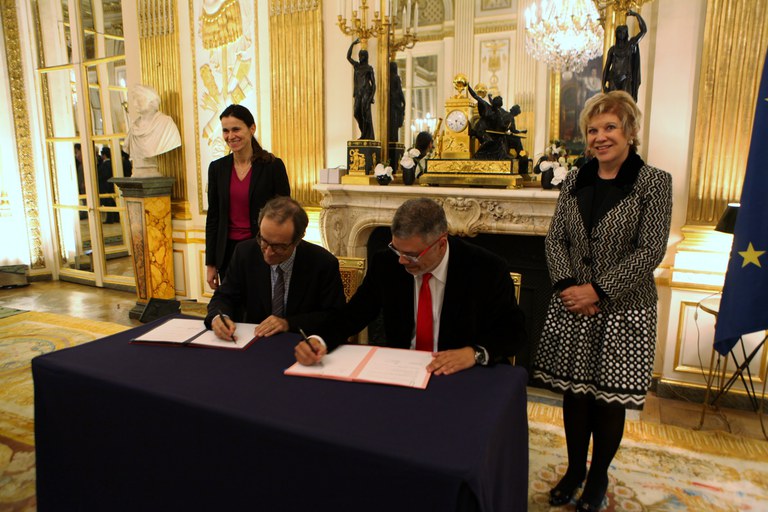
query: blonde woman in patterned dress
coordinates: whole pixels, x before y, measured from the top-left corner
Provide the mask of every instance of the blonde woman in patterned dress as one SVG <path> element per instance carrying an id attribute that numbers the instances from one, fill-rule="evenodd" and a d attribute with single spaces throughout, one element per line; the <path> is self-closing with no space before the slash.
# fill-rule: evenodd
<path id="1" fill-rule="evenodd" d="M 588 100 L 580 118 L 580 126 L 593 159 L 565 179 L 546 242 L 546 255 L 554 290 L 533 367 L 533 378 L 550 389 L 564 393 L 563 410 L 569 469 L 550 493 L 549 503 L 556 506 L 569 503 L 586 478 L 576 511 L 599 511 L 608 487 L 608 468 L 621 442 L 626 408 L 642 409 L 651 376 L 656 338 L 657 295 L 653 273 L 664 257 L 671 219 L 671 177 L 668 173 L 645 164 L 637 153 L 641 114 L 631 96 L 622 90 L 596 95 Z M 591 463 L 587 474 L 587 458 L 590 438 L 593 444 Z"/>

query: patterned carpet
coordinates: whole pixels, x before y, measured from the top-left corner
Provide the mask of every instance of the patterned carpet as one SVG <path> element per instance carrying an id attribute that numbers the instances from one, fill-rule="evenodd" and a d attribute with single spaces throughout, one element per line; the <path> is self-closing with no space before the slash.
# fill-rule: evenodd
<path id="1" fill-rule="evenodd" d="M 610 483 L 603 511 L 768 511 L 768 442 L 746 438 L 716 431 L 700 432 L 672 426 L 627 421 L 624 438 L 609 473 Z M 573 506 L 563 507 L 550 507 L 547 502 L 548 492 L 559 480 L 567 466 L 566 448 L 562 428 L 562 409 L 537 403 L 528 403 L 530 446 L 529 491 L 529 511 L 573 510 Z"/>
<path id="2" fill-rule="evenodd" d="M 0 319 L 6 318 L 10 316 L 25 312 L 23 311 L 25 310 L 21 310 L 13 308 L 9 308 L 0 306 Z"/>
<path id="3" fill-rule="evenodd" d="M 30 364 L 31 359 L 35 356 L 84 343 L 127 329 L 127 327 L 115 324 L 81 319 L 49 313 L 22 312 L 0 320 L 0 511 L 35 511 L 35 485 L 33 413 L 34 400 Z"/>
<path id="4" fill-rule="evenodd" d="M 744 438 L 720 432 L 697 432 L 669 426 L 635 422 L 627 422 L 624 441 L 612 468 L 610 486 L 604 511 L 768 511 L 768 442 Z M 19 512 L 35 511 L 35 479 L 33 425 L 33 391 L 29 362 L 34 356 L 77 345 L 124 330 L 125 326 L 45 313 L 25 312 L 0 320 L 0 510 Z M 571 511 L 574 507 L 550 508 L 547 502 L 547 493 L 565 470 L 565 441 L 562 434 L 562 409 L 534 402 L 528 404 L 530 444 L 530 511 Z"/>

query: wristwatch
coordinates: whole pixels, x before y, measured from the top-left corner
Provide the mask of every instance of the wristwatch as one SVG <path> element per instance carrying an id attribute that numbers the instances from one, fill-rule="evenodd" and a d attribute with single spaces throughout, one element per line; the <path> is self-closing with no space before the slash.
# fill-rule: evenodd
<path id="1" fill-rule="evenodd" d="M 484 348 L 477 346 L 473 346 L 474 352 L 475 364 L 484 366 L 488 364 L 488 356 L 486 351 Z"/>

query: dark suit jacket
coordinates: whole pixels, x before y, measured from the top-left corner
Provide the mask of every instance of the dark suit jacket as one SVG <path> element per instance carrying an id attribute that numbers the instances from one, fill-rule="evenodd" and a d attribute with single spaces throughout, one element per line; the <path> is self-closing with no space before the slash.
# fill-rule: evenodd
<path id="1" fill-rule="evenodd" d="M 456 238 L 449 237 L 450 251 L 446 286 L 441 313 L 438 346 L 439 350 L 455 349 L 473 345 L 481 345 L 486 348 L 492 361 L 514 355 L 525 344 L 524 318 L 514 299 L 514 286 L 505 262 L 491 252 Z M 373 256 L 364 280 L 348 304 L 337 314 L 332 317 L 320 333 L 331 350 L 369 324 L 383 311 L 386 346 L 409 349 L 414 330 L 414 278 L 398 262 L 397 256 L 390 251 L 383 251 Z"/>
<path id="2" fill-rule="evenodd" d="M 288 293 L 285 317 L 292 332 L 300 328 L 307 332 L 316 332 L 327 314 L 343 307 L 345 300 L 338 260 L 324 248 L 302 240 L 297 247 Z M 264 261 L 260 247 L 254 238 L 241 243 L 236 247 L 226 276 L 210 302 L 205 322 L 208 329 L 214 316 L 220 312 L 228 315 L 236 321 L 259 323 L 272 314 L 270 266 Z M 235 313 L 244 309 L 244 317 Z"/>
<path id="3" fill-rule="evenodd" d="M 224 157 L 211 162 L 208 172 L 208 209 L 206 221 L 206 248 L 205 265 L 215 265 L 217 269 L 222 266 L 224 258 L 228 236 L 230 197 L 229 188 L 234 159 L 233 154 Z M 250 205 L 250 220 L 252 237 L 258 233 L 258 216 L 261 209 L 268 200 L 278 195 L 290 196 L 290 187 L 285 167 L 281 159 L 277 158 L 271 163 L 256 162 L 253 164 L 249 191 Z"/>

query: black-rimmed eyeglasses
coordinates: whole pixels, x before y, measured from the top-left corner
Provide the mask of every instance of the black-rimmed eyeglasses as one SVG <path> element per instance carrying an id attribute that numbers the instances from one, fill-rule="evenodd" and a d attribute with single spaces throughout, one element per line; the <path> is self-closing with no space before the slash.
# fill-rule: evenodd
<path id="1" fill-rule="evenodd" d="M 271 243 L 264 239 L 260 234 L 255 237 L 262 250 L 265 250 L 270 247 L 272 251 L 276 253 L 280 253 L 288 251 L 294 244 L 294 242 L 286 244 L 284 243 Z"/>

